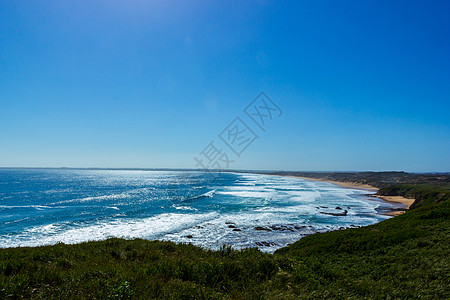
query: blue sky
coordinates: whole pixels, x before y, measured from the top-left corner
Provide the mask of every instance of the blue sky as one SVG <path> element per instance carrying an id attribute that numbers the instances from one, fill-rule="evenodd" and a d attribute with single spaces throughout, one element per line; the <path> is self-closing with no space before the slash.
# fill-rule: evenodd
<path id="1" fill-rule="evenodd" d="M 450 171 L 450 1 L 139 1 L 99 0 L 95 1 L 1 1 L 0 6 L 0 166 L 81 167 L 195 167 L 194 159 L 211 141 L 234 161 L 229 167 L 245 169 L 312 170 L 363 170 Z M 240 117 L 259 137 L 238 157 L 217 137 L 235 117 Z M 242 111 L 262 90 L 284 111 L 268 123 L 264 133 Z"/>

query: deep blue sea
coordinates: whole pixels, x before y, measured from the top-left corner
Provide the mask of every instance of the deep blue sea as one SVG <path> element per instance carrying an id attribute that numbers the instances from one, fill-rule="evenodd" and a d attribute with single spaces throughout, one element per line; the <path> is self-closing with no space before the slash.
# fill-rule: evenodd
<path id="1" fill-rule="evenodd" d="M 329 183 L 309 181 L 297 178 L 265 175 L 176 171 L 73 170 L 62 169 L 0 169 L 0 247 L 35 246 L 59 243 L 76 243 L 93 240 L 100 240 L 111 237 L 155 239 L 179 242 L 188 242 L 211 249 L 217 249 L 226 244 L 238 249 L 256 246 L 263 251 L 270 252 L 294 242 L 305 235 L 342 228 L 360 226 L 376 223 L 388 217 L 378 213 L 393 205 L 367 195 L 370 191 L 344 188 Z"/>

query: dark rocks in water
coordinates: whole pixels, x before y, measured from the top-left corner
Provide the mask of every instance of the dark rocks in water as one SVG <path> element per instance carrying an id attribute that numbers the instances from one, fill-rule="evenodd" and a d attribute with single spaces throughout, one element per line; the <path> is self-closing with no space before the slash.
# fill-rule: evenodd
<path id="1" fill-rule="evenodd" d="M 193 228 L 200 229 L 205 228 L 202 226 L 198 225 Z"/>
<path id="2" fill-rule="evenodd" d="M 261 242 L 256 242 L 255 244 L 259 246 L 264 246 L 268 247 L 269 246 L 273 246 L 277 244 L 273 242 L 269 242 L 263 241 Z"/>
<path id="3" fill-rule="evenodd" d="M 297 230 L 305 230 L 311 228 L 313 228 L 313 226 L 309 225 L 299 225 L 289 224 L 287 225 L 271 225 L 267 227 L 263 227 L 259 226 L 254 228 L 255 230 L 268 231 L 287 231 L 294 232 Z M 344 214 L 344 212 L 342 213 L 338 213 L 340 214 Z"/>
<path id="4" fill-rule="evenodd" d="M 307 226 L 303 225 L 301 226 L 295 226 L 293 227 L 297 230 L 306 229 L 311 226 Z"/>
<path id="5" fill-rule="evenodd" d="M 284 225 L 278 226 L 272 225 L 274 226 L 270 226 L 271 229 L 277 231 L 294 231 L 291 227 L 285 226 Z"/>
<path id="6" fill-rule="evenodd" d="M 264 231 L 271 231 L 271 229 L 259 226 L 258 226 L 254 228 L 255 230 Z"/>
<path id="7" fill-rule="evenodd" d="M 234 224 L 236 223 L 232 222 L 227 221 L 227 222 L 224 223 L 226 224 L 229 225 L 227 224 L 236 225 Z"/>
<path id="8" fill-rule="evenodd" d="M 347 212 L 349 211 L 345 210 L 341 213 L 337 213 L 323 212 L 319 212 L 322 214 L 330 215 L 335 216 L 345 216 L 349 213 Z"/>
<path id="9" fill-rule="evenodd" d="M 231 231 L 241 231 L 241 229 L 237 228 L 235 228 Z"/>
<path id="10" fill-rule="evenodd" d="M 188 235 L 185 237 L 190 239 L 194 237 L 191 235 Z"/>
<path id="11" fill-rule="evenodd" d="M 236 226 L 234 225 L 228 225 L 228 228 L 236 228 Z"/>
<path id="12" fill-rule="evenodd" d="M 342 210 L 342 208 L 338 206 L 334 209 L 341 210 Z"/>
<path id="13" fill-rule="evenodd" d="M 326 206 L 320 206 L 320 208 L 329 208 Z"/>

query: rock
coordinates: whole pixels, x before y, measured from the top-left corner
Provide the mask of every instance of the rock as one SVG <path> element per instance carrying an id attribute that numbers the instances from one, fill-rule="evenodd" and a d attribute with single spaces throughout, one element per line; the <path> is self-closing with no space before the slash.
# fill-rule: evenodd
<path id="1" fill-rule="evenodd" d="M 306 226 L 302 225 L 304 226 L 295 226 L 294 228 L 297 230 L 305 229 L 311 226 Z"/>
<path id="2" fill-rule="evenodd" d="M 237 228 L 235 228 L 231 231 L 241 231 L 241 229 Z"/>
<path id="3" fill-rule="evenodd" d="M 275 225 L 271 225 L 273 226 L 269 226 L 272 230 L 279 231 L 294 231 L 291 227 L 283 225 L 277 226 Z"/>
<path id="4" fill-rule="evenodd" d="M 236 228 L 236 226 L 234 225 L 228 225 L 228 228 Z"/>
<path id="5" fill-rule="evenodd" d="M 190 239 L 194 237 L 191 235 L 188 235 L 185 237 Z"/>
<path id="6" fill-rule="evenodd" d="M 349 211 L 345 210 L 341 213 L 337 213 L 323 212 L 319 212 L 322 214 L 330 215 L 335 216 L 345 216 L 349 213 L 347 212 Z"/>
<path id="7" fill-rule="evenodd" d="M 295 226 L 291 224 L 289 226 L 283 225 L 278 226 L 274 225 L 273 225 L 269 227 L 273 230 L 284 231 L 294 231 L 294 229 L 293 229 Z"/>
<path id="8" fill-rule="evenodd" d="M 254 228 L 255 230 L 264 231 L 271 231 L 271 229 L 259 226 L 258 226 Z"/>
<path id="9" fill-rule="evenodd" d="M 259 246 L 270 246 L 277 245 L 273 242 L 267 242 L 264 241 L 260 242 L 256 242 L 255 244 Z"/>
<path id="10" fill-rule="evenodd" d="M 338 206 L 334 209 L 341 210 L 342 210 L 342 208 Z"/>

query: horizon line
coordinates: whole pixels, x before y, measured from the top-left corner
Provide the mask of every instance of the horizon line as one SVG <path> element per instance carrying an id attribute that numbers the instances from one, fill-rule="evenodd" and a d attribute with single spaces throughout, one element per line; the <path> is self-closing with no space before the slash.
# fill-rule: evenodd
<path id="1" fill-rule="evenodd" d="M 188 168 L 148 168 L 114 167 L 4 167 L 0 166 L 0 169 L 41 169 L 64 170 L 102 170 L 145 171 L 184 171 L 207 172 L 242 172 L 249 173 L 254 172 L 267 173 L 271 172 L 274 173 L 278 172 L 287 173 L 354 173 L 398 173 L 421 174 L 450 174 L 450 171 L 438 171 L 416 172 L 409 172 L 401 170 L 395 170 L 373 171 L 369 170 L 361 171 L 348 171 L 338 170 L 328 171 L 320 170 L 322 171 L 300 170 L 283 170 L 267 169 L 263 170 L 251 169 L 210 169 Z"/>

